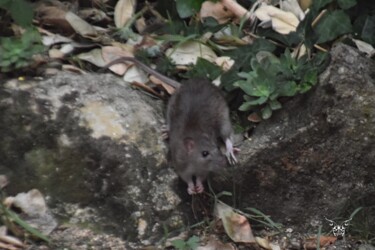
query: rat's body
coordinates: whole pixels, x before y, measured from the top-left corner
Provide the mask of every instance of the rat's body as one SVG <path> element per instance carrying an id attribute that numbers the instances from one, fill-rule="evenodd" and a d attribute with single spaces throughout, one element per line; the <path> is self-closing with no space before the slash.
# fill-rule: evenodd
<path id="1" fill-rule="evenodd" d="M 202 193 L 203 189 L 202 182 L 206 179 L 208 172 L 224 167 L 227 163 L 225 156 L 220 150 L 220 146 L 225 144 L 226 148 L 226 155 L 231 164 L 236 161 L 233 151 L 231 136 L 233 132 L 229 116 L 229 109 L 224 98 L 221 93 L 220 89 L 212 84 L 207 80 L 201 79 L 189 80 L 183 85 L 171 79 L 164 76 L 145 65 L 134 58 L 125 57 L 117 59 L 106 66 L 108 67 L 114 64 L 129 61 L 133 62 L 142 69 L 177 89 L 170 99 L 168 104 L 167 115 L 167 125 L 169 141 L 171 162 L 175 168 L 178 174 L 188 185 L 188 194 Z M 194 185 L 193 177 L 197 178 Z"/>
<path id="2" fill-rule="evenodd" d="M 232 134 L 232 128 L 229 117 L 229 110 L 219 88 L 213 85 L 208 80 L 200 79 L 188 81 L 180 87 L 174 95 L 169 100 L 167 114 L 167 124 L 169 132 L 169 143 L 170 147 L 171 161 L 180 177 L 188 184 L 188 194 L 199 193 L 203 191 L 202 181 L 206 179 L 208 172 L 224 167 L 227 163 L 225 156 L 220 150 L 220 146 L 227 142 L 230 138 Z M 196 176 L 196 185 L 193 181 L 193 176 Z"/>

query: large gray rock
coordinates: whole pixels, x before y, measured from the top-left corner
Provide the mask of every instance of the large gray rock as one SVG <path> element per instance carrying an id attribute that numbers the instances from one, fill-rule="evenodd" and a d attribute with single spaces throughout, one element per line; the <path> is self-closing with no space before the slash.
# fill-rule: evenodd
<path id="1" fill-rule="evenodd" d="M 375 65 L 373 61 L 362 56 L 356 49 L 341 44 L 331 51 L 332 59 L 330 65 L 320 77 L 320 83 L 315 89 L 284 104 L 283 109 L 275 114 L 271 119 L 260 124 L 250 139 L 241 146 L 241 164 L 233 170 L 236 187 L 236 194 L 241 208 L 254 207 L 271 216 L 276 221 L 295 226 L 311 227 L 317 233 L 317 226 L 321 224 L 328 226 L 324 218 L 348 218 L 355 208 L 362 206 L 374 207 L 375 202 Z M 230 181 L 221 185 L 229 191 L 233 189 Z"/>
<path id="2" fill-rule="evenodd" d="M 25 81 L 11 80 L 4 84 L 0 91 L 0 173 L 7 175 L 10 179 L 9 192 L 14 194 L 36 188 L 46 195 L 52 208 L 59 202 L 78 203 L 82 206 L 89 206 L 99 210 L 103 217 L 97 220 L 96 227 L 116 232 L 130 241 L 141 241 L 145 244 L 161 239 L 163 234 L 162 222 L 168 227 L 169 219 L 173 214 L 172 228 L 180 227 L 182 215 L 175 208 L 182 202 L 174 189 L 177 176 L 172 169 L 167 167 L 165 158 L 166 148 L 161 138 L 160 128 L 163 123 L 162 103 L 127 85 L 123 85 L 121 80 L 110 75 L 75 75 L 62 73 L 50 79 L 37 81 Z"/>

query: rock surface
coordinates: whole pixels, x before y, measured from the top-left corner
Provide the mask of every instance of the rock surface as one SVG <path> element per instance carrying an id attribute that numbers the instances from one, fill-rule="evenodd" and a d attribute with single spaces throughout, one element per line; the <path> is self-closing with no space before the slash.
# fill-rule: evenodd
<path id="1" fill-rule="evenodd" d="M 110 75 L 73 75 L 62 73 L 52 78 L 46 80 L 21 82 L 17 80 L 11 80 L 4 84 L 0 91 L 0 132 L 2 139 L 0 146 L 0 172 L 7 175 L 11 181 L 7 191 L 13 194 L 26 191 L 32 188 L 37 188 L 46 196 L 50 206 L 54 207 L 59 202 L 78 203 L 82 206 L 89 206 L 99 210 L 102 216 L 100 220 L 90 222 L 97 228 L 123 235 L 130 241 L 141 241 L 145 244 L 161 238 L 163 231 L 161 223 L 167 224 L 172 213 L 175 217 L 173 223 L 178 227 L 182 217 L 175 208 L 182 202 L 173 189 L 177 185 L 171 185 L 178 179 L 172 168 L 167 167 L 165 159 L 166 149 L 159 129 L 163 123 L 162 103 L 150 98 L 127 85 L 122 86 L 122 81 Z"/>
<path id="2" fill-rule="evenodd" d="M 320 77 L 320 83 L 314 90 L 285 103 L 282 110 L 278 112 L 269 120 L 260 124 L 256 129 L 250 140 L 241 145 L 241 164 L 233 170 L 237 189 L 236 194 L 241 209 L 248 207 L 254 207 L 269 215 L 276 221 L 296 227 L 301 226 L 317 232 L 318 226 L 323 225 L 329 230 L 328 222 L 324 218 L 342 218 L 346 220 L 355 209 L 361 206 L 372 207 L 372 211 L 368 211 L 368 217 L 375 215 L 375 135 L 375 65 L 373 61 L 364 57 L 355 49 L 344 45 L 339 45 L 331 51 L 331 64 Z M 231 191 L 231 184 L 226 182 L 227 191 Z"/>

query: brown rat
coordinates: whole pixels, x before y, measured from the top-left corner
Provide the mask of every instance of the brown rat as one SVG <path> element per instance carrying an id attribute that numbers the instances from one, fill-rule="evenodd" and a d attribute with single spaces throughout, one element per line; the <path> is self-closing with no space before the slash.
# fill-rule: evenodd
<path id="1" fill-rule="evenodd" d="M 190 80 L 181 85 L 181 84 L 161 74 L 140 62 L 136 59 L 131 57 L 123 57 L 116 59 L 104 67 L 107 68 L 112 65 L 126 61 L 130 61 L 134 63 L 143 70 L 177 89 L 168 102 L 167 115 L 167 126 L 169 137 L 169 144 L 171 161 L 180 177 L 188 184 L 188 194 L 202 193 L 204 189 L 202 182 L 205 180 L 209 172 L 223 167 L 227 164 L 224 154 L 220 151 L 220 146 L 225 144 L 226 148 L 226 156 L 230 163 L 236 163 L 233 145 L 231 137 L 233 132 L 229 116 L 229 109 L 225 100 L 219 88 L 205 79 L 198 79 Z"/>

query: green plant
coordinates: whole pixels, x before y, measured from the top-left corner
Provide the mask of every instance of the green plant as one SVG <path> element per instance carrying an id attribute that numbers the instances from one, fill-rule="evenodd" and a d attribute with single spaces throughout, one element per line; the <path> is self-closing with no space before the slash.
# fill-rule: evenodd
<path id="1" fill-rule="evenodd" d="M 248 111 L 253 110 L 257 107 L 261 109 L 261 114 L 263 119 L 267 119 L 272 116 L 272 111 L 280 109 L 282 105 L 278 100 L 279 97 L 289 97 L 294 96 L 300 93 L 305 93 L 317 83 L 317 77 L 319 72 L 326 61 L 327 55 L 322 53 L 316 55 L 312 60 L 308 60 L 307 55 L 299 59 L 294 58 L 288 50 L 278 58 L 270 52 L 262 51 L 258 52 L 256 56 L 251 59 L 250 64 L 253 71 L 247 72 L 240 72 L 238 75 L 245 80 L 235 81 L 234 86 L 238 87 L 244 91 L 244 98 L 245 102 L 238 109 L 242 111 Z"/>
<path id="2" fill-rule="evenodd" d="M 197 248 L 198 246 L 199 241 L 199 237 L 195 236 L 192 236 L 186 241 L 179 239 L 172 241 L 173 246 L 179 250 L 193 250 Z"/>
<path id="3" fill-rule="evenodd" d="M 10 14 L 16 23 L 24 27 L 30 26 L 31 24 L 34 13 L 30 3 L 24 0 L 0 0 L 0 8 L 7 10 Z"/>
<path id="4" fill-rule="evenodd" d="M 31 29 L 27 29 L 20 38 L 16 37 L 6 37 L 0 39 L 0 71 L 4 72 L 8 72 L 12 70 L 22 68 L 28 66 L 32 60 L 32 57 L 36 54 L 43 52 L 44 48 L 41 42 L 40 34 L 36 31 Z"/>

